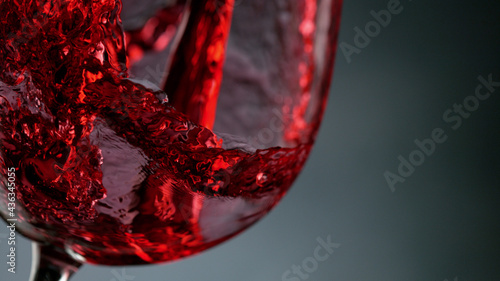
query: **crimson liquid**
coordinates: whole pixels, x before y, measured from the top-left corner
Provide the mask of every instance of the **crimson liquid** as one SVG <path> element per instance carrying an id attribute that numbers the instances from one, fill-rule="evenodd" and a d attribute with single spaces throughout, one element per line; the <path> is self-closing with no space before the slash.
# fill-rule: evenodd
<path id="1" fill-rule="evenodd" d="M 16 167 L 17 226 L 20 232 L 33 240 L 51 243 L 65 250 L 78 260 L 98 264 L 136 264 L 169 261 L 194 254 L 232 237 L 264 216 L 287 191 L 305 162 L 321 119 L 334 53 L 326 50 L 325 81 L 320 80 L 318 97 L 312 95 L 315 65 L 313 53 L 315 34 L 316 1 L 300 1 L 282 9 L 301 12 L 293 26 L 300 31 L 289 36 L 300 38 L 297 60 L 289 63 L 297 69 L 297 78 L 290 79 L 290 90 L 272 94 L 277 103 L 267 107 L 249 103 L 251 81 L 265 81 L 254 77 L 243 83 L 224 68 L 225 57 L 238 58 L 238 53 L 227 54 L 234 4 L 233 0 L 175 1 L 140 13 L 134 10 L 142 7 L 139 1 L 58 1 L 33 1 L 1 1 L 0 6 L 1 19 L 0 36 L 0 127 L 1 163 L 0 204 L 2 216 L 8 219 L 7 176 L 9 167 Z M 257 126 L 242 120 L 251 108 L 266 109 L 268 125 Z M 325 33 L 326 42 L 333 43 L 337 30 L 335 26 Z M 243 26 L 234 19 L 236 38 Z M 254 138 L 247 138 L 240 132 L 253 130 Z M 335 2 L 329 6 L 331 11 L 338 11 L 340 3 Z M 259 11 L 255 3 L 245 7 Z M 276 135 L 270 140 L 269 131 Z"/>

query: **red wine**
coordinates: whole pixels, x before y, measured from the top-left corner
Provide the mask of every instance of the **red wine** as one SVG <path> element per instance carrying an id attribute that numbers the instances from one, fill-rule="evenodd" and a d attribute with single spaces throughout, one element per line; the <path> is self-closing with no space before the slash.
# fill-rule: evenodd
<path id="1" fill-rule="evenodd" d="M 124 31 L 120 20 L 121 2 L 109 0 L 96 1 L 3 1 L 0 6 L 3 17 L 0 38 L 0 116 L 1 172 L 0 201 L 2 216 L 6 216 L 6 177 L 8 167 L 16 167 L 19 231 L 31 239 L 51 243 L 65 250 L 81 261 L 100 264 L 134 264 L 164 262 L 191 255 L 213 246 L 237 234 L 266 214 L 286 192 L 298 174 L 308 156 L 316 129 L 312 129 L 308 142 L 298 142 L 291 147 L 249 148 L 248 144 L 238 144 L 230 137 L 221 138 L 211 130 L 216 116 L 218 95 L 222 79 L 226 40 L 229 34 L 233 0 L 215 0 L 186 2 L 178 0 L 173 6 L 163 7 L 152 17 L 157 19 L 157 32 L 146 38 L 140 33 L 149 27 L 140 26 L 135 30 Z M 169 49 L 168 76 L 159 89 L 142 80 L 129 77 L 129 68 L 142 59 L 141 55 L 154 49 L 168 25 L 180 33 L 178 47 Z M 318 128 L 320 117 L 313 122 L 302 126 Z M 171 37 L 157 50 L 161 51 L 174 41 Z M 181 19 L 188 16 L 183 28 Z"/>

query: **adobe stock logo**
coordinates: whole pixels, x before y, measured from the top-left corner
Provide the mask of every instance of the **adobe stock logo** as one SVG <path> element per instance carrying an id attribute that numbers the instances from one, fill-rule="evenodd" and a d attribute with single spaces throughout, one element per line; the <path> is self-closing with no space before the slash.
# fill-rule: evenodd
<path id="1" fill-rule="evenodd" d="M 383 174 L 391 191 L 395 192 L 397 183 L 402 183 L 415 172 L 416 167 L 423 165 L 427 158 L 432 156 L 436 152 L 438 145 L 445 143 L 449 139 L 445 129 L 439 127 L 432 130 L 430 136 L 422 140 L 416 139 L 414 141 L 416 148 L 405 157 L 402 155 L 398 155 L 399 164 L 397 168 L 397 174 L 387 170 Z M 463 124 L 463 120 L 470 118 L 475 111 L 479 109 L 481 102 L 488 100 L 499 86 L 500 88 L 500 81 L 493 81 L 493 74 L 489 74 L 486 79 L 482 76 L 478 76 L 478 83 L 475 89 L 475 93 L 465 97 L 461 103 L 456 103 L 450 108 L 444 111 L 442 118 L 445 123 L 454 131 L 458 130 Z"/>
<path id="2" fill-rule="evenodd" d="M 131 281 L 135 279 L 137 277 L 130 275 L 128 275 L 125 268 L 122 268 L 120 273 L 118 270 L 114 269 L 111 272 L 112 274 L 115 278 L 110 279 L 110 281 Z"/>
<path id="3" fill-rule="evenodd" d="M 281 111 L 275 108 L 272 111 L 273 115 L 269 121 L 269 126 L 264 127 L 259 130 L 255 136 L 247 136 L 247 142 L 251 145 L 256 148 L 260 148 L 267 145 L 280 138 L 281 134 L 285 131 L 285 117 Z M 291 116 L 287 117 L 289 120 L 294 118 Z"/>
<path id="4" fill-rule="evenodd" d="M 290 269 L 286 270 L 282 275 L 282 281 L 298 281 L 305 280 L 309 279 L 310 275 L 318 269 L 320 262 L 324 262 L 331 256 L 335 249 L 339 248 L 341 244 L 337 243 L 333 243 L 331 240 L 331 235 L 328 235 L 326 239 L 319 237 L 315 240 L 319 243 L 314 250 L 313 255 L 308 257 L 304 258 L 300 265 L 292 265 Z"/>
<path id="5" fill-rule="evenodd" d="M 370 21 L 366 23 L 363 30 L 357 26 L 353 28 L 356 33 L 353 39 L 354 46 L 345 42 L 340 42 L 339 47 L 343 54 L 346 59 L 347 63 L 351 63 L 352 59 L 351 56 L 355 54 L 360 54 L 363 49 L 369 46 L 372 39 L 376 37 L 381 33 L 382 29 L 387 27 L 391 23 L 393 15 L 398 15 L 403 11 L 403 7 L 399 0 L 390 0 L 387 4 L 387 9 L 380 10 L 379 12 L 372 10 L 370 13 L 374 20 Z"/>

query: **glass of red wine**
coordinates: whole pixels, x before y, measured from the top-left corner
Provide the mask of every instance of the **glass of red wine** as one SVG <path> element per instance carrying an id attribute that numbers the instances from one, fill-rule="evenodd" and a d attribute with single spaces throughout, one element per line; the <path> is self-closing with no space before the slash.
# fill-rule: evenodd
<path id="1" fill-rule="evenodd" d="M 290 187 L 308 157 L 323 114 L 332 73 L 342 0 L 172 0 L 30 1 L 1 1 L 0 54 L 0 211 L 2 218 L 17 231 L 34 241 L 33 270 L 31 280 L 66 280 L 84 263 L 111 265 L 149 264 L 171 261 L 196 254 L 236 235 L 260 219 L 274 207 Z"/>

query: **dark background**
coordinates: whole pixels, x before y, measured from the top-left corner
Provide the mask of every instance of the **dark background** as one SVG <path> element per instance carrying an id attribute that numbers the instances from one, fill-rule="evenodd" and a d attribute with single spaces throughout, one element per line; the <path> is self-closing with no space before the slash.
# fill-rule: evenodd
<path id="1" fill-rule="evenodd" d="M 310 274 L 308 280 L 331 281 L 397 280 L 464 281 L 500 280 L 500 175 L 500 134 L 499 121 L 500 87 L 471 114 L 456 131 L 442 119 L 443 113 L 474 93 L 480 75 L 487 77 L 491 72 L 494 81 L 500 81 L 500 0 L 466 1 L 400 0 L 403 10 L 358 54 L 352 55 L 350 64 L 338 49 L 333 85 L 327 109 L 315 148 L 304 170 L 292 189 L 276 209 L 256 225 L 233 240 L 193 258 L 165 265 L 126 267 L 85 266 L 74 276 L 73 281 L 186 280 L 282 281 L 282 273 L 313 255 L 319 237 L 325 239 L 329 236 L 340 246 Z M 429 138 L 434 128 L 442 128 L 448 137 L 404 182 L 395 184 L 395 192 L 391 191 L 384 177 L 385 170 L 397 173 L 399 154 L 406 158 L 416 147 L 413 140 Z M 351 0 L 344 3 L 341 31 L 339 41 L 354 45 L 355 26 L 362 28 L 373 19 L 369 11 L 386 9 L 388 0 Z M 30 265 L 30 242 L 18 236 L 17 274 L 8 273 L 6 262 L 0 263 L 0 280 L 28 280 Z M 3 221 L 0 226 L 0 260 L 7 260 L 6 228 Z M 117 278 L 123 271 L 131 278 Z"/>

